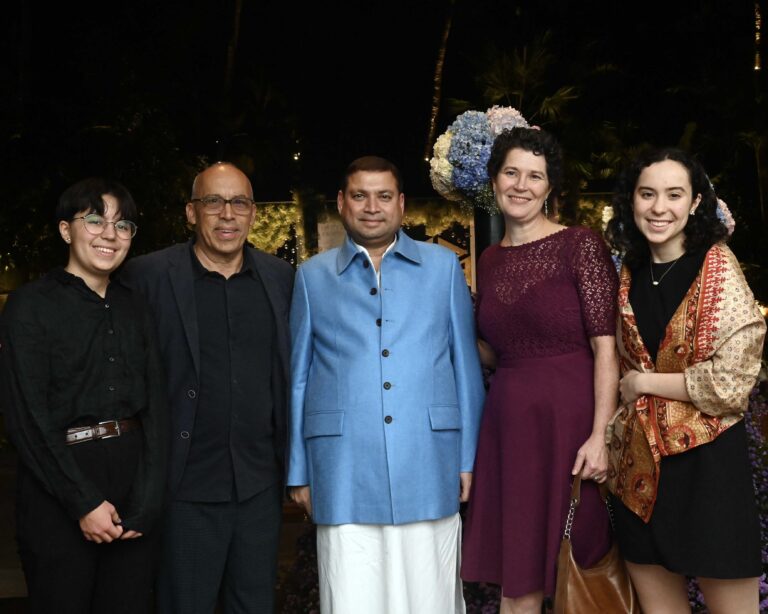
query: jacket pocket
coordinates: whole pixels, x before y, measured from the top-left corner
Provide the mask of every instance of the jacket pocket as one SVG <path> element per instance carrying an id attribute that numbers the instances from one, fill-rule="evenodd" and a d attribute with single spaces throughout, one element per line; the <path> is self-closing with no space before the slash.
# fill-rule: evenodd
<path id="1" fill-rule="evenodd" d="M 429 415 L 432 430 L 460 430 L 461 423 L 458 405 L 431 405 L 429 408 Z"/>
<path id="2" fill-rule="evenodd" d="M 304 419 L 303 435 L 305 439 L 322 436 L 342 436 L 343 428 L 344 411 L 336 411 L 334 412 L 318 412 L 305 414 Z"/>

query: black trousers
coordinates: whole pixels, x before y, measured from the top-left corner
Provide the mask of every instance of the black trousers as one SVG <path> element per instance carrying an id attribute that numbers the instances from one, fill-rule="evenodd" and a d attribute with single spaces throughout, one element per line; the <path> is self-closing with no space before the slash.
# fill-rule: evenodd
<path id="1" fill-rule="evenodd" d="M 77 520 L 70 517 L 58 501 L 48 493 L 21 462 L 18 469 L 17 496 L 17 537 L 20 556 L 28 588 L 28 611 L 34 614 L 104 614 L 144 614 L 151 611 L 151 590 L 156 566 L 157 542 L 153 534 L 130 540 L 118 540 L 108 544 L 95 544 L 84 539 Z M 72 450 L 81 468 L 119 512 L 128 498 L 141 452 L 142 442 L 140 430 L 114 438 L 72 445 Z"/>
<path id="2" fill-rule="evenodd" d="M 173 501 L 168 508 L 163 528 L 161 565 L 158 588 L 158 614 L 213 614 L 220 596 L 224 614 L 269 614 L 273 612 L 282 506 L 282 489 L 279 482 L 243 502 L 197 502 Z"/>

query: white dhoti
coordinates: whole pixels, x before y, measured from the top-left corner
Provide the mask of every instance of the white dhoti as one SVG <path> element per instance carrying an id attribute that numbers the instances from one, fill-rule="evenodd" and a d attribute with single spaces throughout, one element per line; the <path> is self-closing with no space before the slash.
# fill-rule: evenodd
<path id="1" fill-rule="evenodd" d="M 321 614 L 465 614 L 465 607 L 460 576 L 461 519 L 459 513 L 442 519 L 399 525 L 350 524 L 334 526 L 321 524 L 317 528 L 317 540 L 320 604 Z"/>

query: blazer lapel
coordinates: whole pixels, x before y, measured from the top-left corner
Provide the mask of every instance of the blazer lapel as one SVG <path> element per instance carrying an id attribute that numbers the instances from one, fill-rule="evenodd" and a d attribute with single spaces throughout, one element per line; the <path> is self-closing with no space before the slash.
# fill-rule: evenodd
<path id="1" fill-rule="evenodd" d="M 264 258 L 260 258 L 258 252 L 253 249 L 248 249 L 246 253 L 261 279 L 272 311 L 276 326 L 276 332 L 279 352 L 281 357 L 281 361 L 284 372 L 287 373 L 289 368 L 288 363 L 287 351 L 290 346 L 287 329 L 279 324 L 288 306 L 279 294 L 280 290 L 272 278 L 272 268 L 266 263 Z"/>
<path id="2" fill-rule="evenodd" d="M 199 377 L 200 370 L 200 356 L 198 324 L 194 291 L 194 276 L 188 250 L 178 252 L 178 257 L 172 261 L 168 271 L 170 283 L 174 293 L 178 309 L 186 336 L 196 372 Z"/>

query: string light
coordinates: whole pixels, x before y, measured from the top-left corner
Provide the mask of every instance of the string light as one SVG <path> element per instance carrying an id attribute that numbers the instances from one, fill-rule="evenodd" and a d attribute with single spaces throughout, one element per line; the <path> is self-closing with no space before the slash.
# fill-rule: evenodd
<path id="1" fill-rule="evenodd" d="M 754 6 L 755 20 L 755 48 L 754 71 L 761 71 L 761 57 L 760 53 L 761 31 L 762 20 L 759 2 L 755 2 Z"/>

